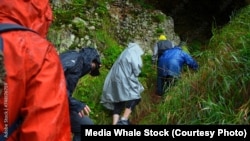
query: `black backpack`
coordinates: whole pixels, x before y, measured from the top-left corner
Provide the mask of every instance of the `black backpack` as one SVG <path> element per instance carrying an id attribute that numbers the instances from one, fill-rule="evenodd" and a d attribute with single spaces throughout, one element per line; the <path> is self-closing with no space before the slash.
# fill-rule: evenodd
<path id="1" fill-rule="evenodd" d="M 6 72 L 5 73 L 4 61 L 4 57 L 3 50 L 4 48 L 3 39 L 0 35 L 0 96 L 3 92 L 4 80 Z M 14 30 L 26 30 L 31 31 L 36 33 L 36 32 L 28 28 L 24 27 L 20 25 L 14 24 L 1 23 L 0 26 L 0 33 L 5 32 L 11 31 Z M 10 135 L 20 124 L 22 120 L 19 117 L 13 124 L 8 127 L 8 134 L 4 133 L 0 134 L 0 141 L 5 141 Z"/>
<path id="2" fill-rule="evenodd" d="M 158 58 L 162 55 L 164 51 L 173 47 L 172 44 L 172 42 L 168 40 L 161 40 L 163 41 L 159 41 L 157 44 L 158 48 Z"/>

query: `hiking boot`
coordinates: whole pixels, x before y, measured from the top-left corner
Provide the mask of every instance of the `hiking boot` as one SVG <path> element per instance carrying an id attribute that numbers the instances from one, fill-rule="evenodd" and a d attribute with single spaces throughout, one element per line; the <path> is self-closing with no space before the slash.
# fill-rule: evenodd
<path id="1" fill-rule="evenodd" d="M 119 120 L 116 125 L 129 125 L 129 121 L 127 120 Z"/>

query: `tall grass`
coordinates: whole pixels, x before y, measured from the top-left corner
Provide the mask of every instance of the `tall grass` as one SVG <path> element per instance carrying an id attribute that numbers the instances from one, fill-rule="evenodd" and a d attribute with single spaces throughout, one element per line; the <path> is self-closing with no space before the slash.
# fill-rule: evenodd
<path id="1" fill-rule="evenodd" d="M 157 111 L 147 116 L 142 123 L 145 124 L 250 124 L 250 114 L 249 109 L 250 105 L 250 93 L 249 88 L 250 80 L 249 78 L 250 48 L 250 20 L 249 16 L 250 12 L 250 6 L 249 6 L 231 16 L 231 20 L 226 26 L 221 29 L 213 28 L 213 36 L 210 41 L 209 46 L 210 49 L 206 50 L 206 53 L 198 59 L 200 65 L 200 69 L 197 73 L 185 72 L 182 78 L 177 85 L 173 87 L 170 91 L 165 94 L 165 101 L 160 104 L 157 108 Z"/>
<path id="2" fill-rule="evenodd" d="M 193 55 L 200 65 L 200 69 L 196 72 L 185 68 L 182 77 L 164 96 L 160 103 L 156 103 L 152 102 L 156 81 L 156 70 L 151 67 L 151 55 L 143 55 L 143 67 L 142 72 L 139 78 L 145 89 L 142 95 L 142 100 L 132 114 L 131 119 L 135 124 L 218 124 L 250 124 L 250 118 L 249 112 L 250 102 L 250 17 L 250 6 L 249 6 L 231 16 L 231 20 L 226 26 L 221 29 L 215 27 L 212 29 L 213 35 L 205 51 L 200 51 L 196 49 L 195 52 L 189 51 Z M 102 75 L 95 77 L 87 75 L 80 80 L 74 93 L 74 97 L 86 103 L 92 110 L 90 117 L 94 120 L 95 124 L 112 124 L 112 111 L 107 110 L 100 104 L 100 100 L 103 84 L 106 76 L 113 63 L 123 49 L 114 39 L 109 31 L 108 20 L 103 19 L 106 22 L 103 27 L 95 33 L 91 33 L 96 39 L 98 46 L 102 46 L 101 50 L 103 66 L 100 70 Z M 101 1 L 97 1 L 98 5 L 102 5 Z M 60 17 L 60 13 L 65 11 L 58 11 Z M 106 10 L 99 9 L 103 12 Z M 103 18 L 108 18 L 104 16 Z"/>

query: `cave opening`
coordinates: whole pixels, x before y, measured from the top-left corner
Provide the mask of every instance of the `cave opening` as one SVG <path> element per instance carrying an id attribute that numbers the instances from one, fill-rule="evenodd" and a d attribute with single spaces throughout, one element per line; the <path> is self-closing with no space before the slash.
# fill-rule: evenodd
<path id="1" fill-rule="evenodd" d="M 147 3 L 154 6 L 155 8 L 160 10 L 167 15 L 172 17 L 174 20 L 175 32 L 180 36 L 182 40 L 189 42 L 198 41 L 203 43 L 208 41 L 212 35 L 212 27 L 220 28 L 229 22 L 232 15 L 235 12 L 248 4 L 247 0 L 204 0 L 200 1 L 188 0 L 164 0 L 166 1 L 158 0 L 146 0 Z"/>

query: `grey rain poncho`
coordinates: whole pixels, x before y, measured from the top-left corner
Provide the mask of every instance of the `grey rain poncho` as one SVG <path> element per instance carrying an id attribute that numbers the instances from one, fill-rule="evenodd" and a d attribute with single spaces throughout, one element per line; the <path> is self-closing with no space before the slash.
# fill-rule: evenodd
<path id="1" fill-rule="evenodd" d="M 129 43 L 127 48 L 123 51 L 119 57 L 113 65 L 111 69 L 106 77 L 103 88 L 103 90 L 101 98 L 101 104 L 108 109 L 113 110 L 114 106 L 113 103 L 124 101 L 132 100 L 141 98 L 141 92 L 145 89 L 139 81 L 138 77 L 141 72 L 142 65 L 142 60 L 141 56 L 142 56 L 144 52 L 143 51 L 138 44 L 134 43 Z"/>

